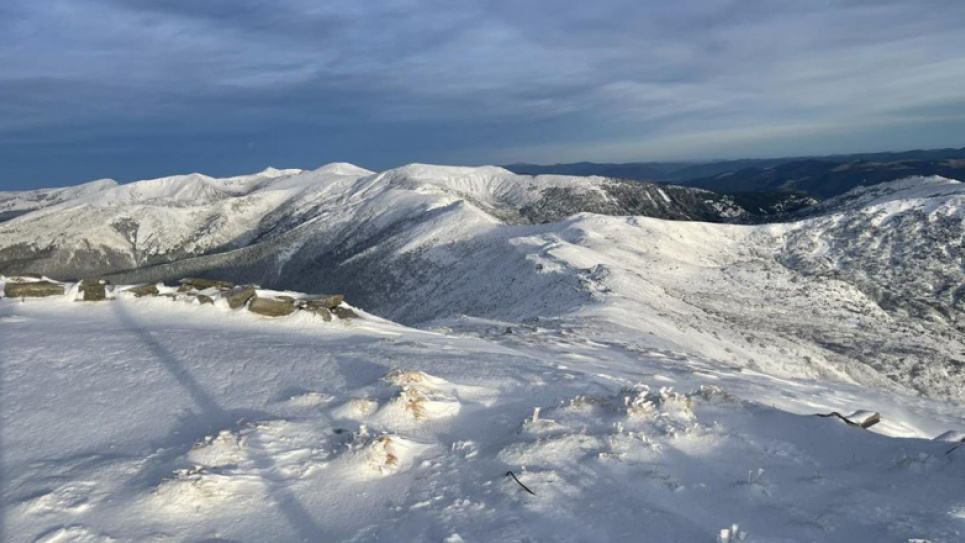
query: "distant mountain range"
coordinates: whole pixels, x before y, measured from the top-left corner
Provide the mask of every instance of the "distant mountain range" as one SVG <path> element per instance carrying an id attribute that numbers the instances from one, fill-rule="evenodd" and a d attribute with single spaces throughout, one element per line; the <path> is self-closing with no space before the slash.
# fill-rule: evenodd
<path id="1" fill-rule="evenodd" d="M 962 249 L 965 184 L 940 177 L 916 177 L 854 189 L 846 194 L 808 205 L 799 195 L 757 192 L 737 197 L 694 188 L 592 177 L 518 175 L 499 167 L 468 168 L 414 164 L 380 173 L 338 162 L 312 171 L 268 169 L 254 174 L 220 179 L 194 173 L 120 185 L 105 182 L 59 191 L 2 194 L 3 209 L 21 214 L 0 224 L 0 275 L 36 273 L 63 280 L 102 276 L 118 284 L 177 280 L 191 276 L 315 293 L 343 293 L 353 305 L 397 322 L 416 325 L 462 316 L 531 325 L 546 317 L 579 312 L 580 321 L 604 331 L 630 326 L 635 337 L 653 337 L 674 349 L 774 373 L 841 380 L 959 399 L 965 397 L 965 269 Z M 784 221 L 775 223 L 763 214 L 769 208 Z"/>
<path id="2" fill-rule="evenodd" d="M 587 162 L 549 165 L 517 164 L 506 166 L 511 171 L 523 174 L 594 175 L 632 180 L 691 186 L 723 193 L 768 191 L 803 192 L 823 199 L 839 195 L 859 186 L 867 186 L 908 177 L 937 175 L 960 179 L 965 177 L 965 149 L 916 150 L 899 152 L 764 159 L 745 159 L 697 163 L 673 162 L 649 162 L 614 164 L 602 164 Z"/>

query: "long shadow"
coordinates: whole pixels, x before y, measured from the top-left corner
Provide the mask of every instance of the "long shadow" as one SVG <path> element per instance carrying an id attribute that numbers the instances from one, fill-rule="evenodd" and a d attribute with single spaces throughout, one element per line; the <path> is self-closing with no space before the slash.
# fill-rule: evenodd
<path id="1" fill-rule="evenodd" d="M 9 345 L 4 333 L 8 328 L 0 321 L 0 420 L 2 420 L 2 415 L 5 411 L 6 407 L 3 402 L 7 395 L 4 390 L 5 352 L 4 345 Z M 3 440 L 4 436 L 3 431 L 4 425 L 0 424 L 0 490 L 5 489 L 6 485 L 9 484 L 4 458 L 5 449 Z M 0 498 L 0 541 L 8 541 L 5 536 L 6 530 L 6 501 Z M 0 317 L 4 317 L 13 313 L 11 304 L 9 300 L 5 301 L 0 300 L 3 304 L 0 308 Z M 1 497 L 4 492 L 0 492 Z"/>
<path id="2" fill-rule="evenodd" d="M 128 331 L 135 333 L 156 358 L 188 393 L 198 408 L 196 416 L 188 416 L 201 425 L 195 429 L 207 431 L 213 428 L 225 428 L 238 422 L 239 418 L 257 413 L 251 412 L 228 411 L 222 408 L 191 374 L 180 360 L 134 318 L 123 306 L 123 301 L 116 300 L 110 303 L 118 319 Z M 316 524 L 295 495 L 281 485 L 272 484 L 270 478 L 266 478 L 265 485 L 268 492 L 277 503 L 292 529 L 302 541 L 316 541 L 324 539 L 321 527 Z M 255 463 L 259 471 L 270 471 L 275 469 L 276 465 L 269 456 L 263 455 Z M 171 452 L 175 454 L 181 452 L 174 448 Z M 180 433 L 180 440 L 183 441 L 184 434 Z"/>

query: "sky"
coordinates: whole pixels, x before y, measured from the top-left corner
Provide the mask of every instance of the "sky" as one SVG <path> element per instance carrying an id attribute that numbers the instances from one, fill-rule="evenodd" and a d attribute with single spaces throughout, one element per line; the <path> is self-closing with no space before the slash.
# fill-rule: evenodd
<path id="1" fill-rule="evenodd" d="M 126 181 L 197 171 L 215 176 L 248 173 L 267 168 L 314 168 L 336 160 L 379 170 L 413 162 L 475 165 L 590 161 L 618 162 L 788 156 L 965 146 L 965 3 L 958 0 L 457 0 L 270 0 L 3 0 L 0 4 L 0 191 L 67 185 L 105 177 Z"/>

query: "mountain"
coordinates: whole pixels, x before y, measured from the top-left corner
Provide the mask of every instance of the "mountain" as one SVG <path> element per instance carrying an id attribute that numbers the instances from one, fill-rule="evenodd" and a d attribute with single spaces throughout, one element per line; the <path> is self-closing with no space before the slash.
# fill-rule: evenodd
<path id="1" fill-rule="evenodd" d="M 906 159 L 883 162 L 872 162 L 864 159 L 847 162 L 838 162 L 814 159 L 793 161 L 772 167 L 743 169 L 719 174 L 710 177 L 688 180 L 683 184 L 724 193 L 738 191 L 791 191 L 811 194 L 821 198 L 837 196 L 857 187 L 868 186 L 909 177 L 938 175 L 953 178 L 965 178 L 965 159 L 929 160 Z"/>
<path id="2" fill-rule="evenodd" d="M 623 163 L 600 163 L 586 162 L 545 165 L 518 163 L 505 166 L 509 170 L 519 174 L 540 175 L 547 174 L 585 176 L 603 176 L 621 179 L 666 183 L 680 183 L 690 180 L 750 168 L 767 168 L 795 160 L 791 158 L 779 159 L 747 159 L 701 162 L 645 162 Z"/>
<path id="3" fill-rule="evenodd" d="M 601 175 L 624 179 L 676 184 L 703 188 L 721 193 L 775 191 L 805 193 L 822 198 L 840 195 L 857 186 L 868 185 L 914 176 L 939 175 L 952 178 L 962 178 L 965 174 L 965 149 L 944 149 L 806 157 L 791 157 L 767 159 L 749 159 L 703 162 L 648 162 L 617 164 L 603 164 L 586 162 L 554 165 L 516 164 L 506 167 L 517 173 L 536 174 Z"/>
<path id="4" fill-rule="evenodd" d="M 754 222 L 768 216 L 815 203 L 795 195 L 781 195 L 742 209 L 732 197 L 698 189 L 642 184 L 604 178 L 581 178 L 561 176 L 520 176 L 500 168 L 465 168 L 412 165 L 377 174 L 348 164 L 331 164 L 310 172 L 271 169 L 252 175 L 220 179 L 194 174 L 142 181 L 94 192 L 86 191 L 0 225 L 0 272 L 17 273 L 32 271 L 63 277 L 116 272 L 265 244 L 269 240 L 283 241 L 312 228 L 305 223 L 344 221 L 337 236 L 358 235 L 355 214 L 365 213 L 364 220 L 379 223 L 395 218 L 395 208 L 401 216 L 422 220 L 424 212 L 469 202 L 494 219 L 515 224 L 555 221 L 582 211 L 613 215 L 632 214 L 679 220 L 704 220 L 718 222 Z M 393 201 L 404 195 L 404 202 Z"/>
<path id="5" fill-rule="evenodd" d="M 962 218 L 965 194 L 960 183 L 942 178 L 912 178 L 873 190 L 859 189 L 794 222 L 753 225 L 730 224 L 749 214 L 730 200 L 706 191 L 618 181 L 600 177 L 522 176 L 497 167 L 465 168 L 415 164 L 379 173 L 337 163 L 314 171 L 218 180 L 194 175 L 135 183 L 26 214 L 0 225 L 0 273 L 36 272 L 63 278 L 107 274 L 118 282 L 169 281 L 191 274 L 311 292 L 341 292 L 360 307 L 395 321 L 416 326 L 461 315 L 518 324 L 577 311 L 598 328 L 623 327 L 686 352 L 780 374 L 836 379 L 959 399 L 963 391 Z M 711 218 L 719 224 L 682 220 Z"/>
<path id="6" fill-rule="evenodd" d="M 67 201 L 109 190 L 117 187 L 117 183 L 109 179 L 104 179 L 72 187 L 26 191 L 14 191 L 0 192 L 0 223 L 20 215 Z"/>
<path id="7" fill-rule="evenodd" d="M 0 298 L 0 426 L 3 430 L 3 541 L 626 541 L 958 541 L 961 536 L 965 377 L 965 184 L 941 177 L 917 177 L 877 184 L 793 210 L 754 193 L 735 199 L 700 190 L 591 177 L 523 176 L 498 167 L 464 168 L 416 164 L 381 172 L 332 163 L 312 172 L 274 170 L 223 180 L 195 174 L 116 186 L 37 209 L 0 224 L 0 273 L 39 272 L 63 279 L 106 273 L 105 301 L 83 302 L 77 282 L 64 285 L 65 294 L 39 299 Z M 271 318 L 236 307 L 212 290 L 207 301 L 163 287 L 159 296 L 132 297 L 125 285 L 191 276 L 259 283 L 281 295 L 343 293 L 360 318 L 327 320 L 306 310 Z M 747 208 L 771 210 L 782 222 L 764 222 Z"/>

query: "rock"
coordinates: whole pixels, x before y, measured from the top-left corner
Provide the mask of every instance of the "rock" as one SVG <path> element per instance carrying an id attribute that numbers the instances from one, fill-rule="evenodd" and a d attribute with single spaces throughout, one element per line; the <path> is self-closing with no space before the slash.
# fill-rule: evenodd
<path id="1" fill-rule="evenodd" d="M 5 283 L 4 296 L 13 298 L 24 297 L 41 297 L 65 294 L 65 289 L 63 285 L 47 281 L 17 282 L 9 282 Z"/>
<path id="2" fill-rule="evenodd" d="M 860 410 L 846 416 L 838 412 L 832 412 L 825 414 L 818 414 L 817 416 L 828 418 L 833 417 L 839 418 L 849 425 L 857 426 L 864 429 L 869 428 L 880 422 L 880 414 L 876 412 Z"/>
<path id="3" fill-rule="evenodd" d="M 237 309 L 245 305 L 256 293 L 256 287 L 252 285 L 244 285 L 246 286 L 237 287 L 233 289 L 225 295 L 225 297 L 231 309 Z"/>
<path id="4" fill-rule="evenodd" d="M 313 295 L 313 296 L 301 299 L 298 306 L 303 309 L 312 310 L 319 308 L 332 309 L 338 306 L 344 301 L 344 295 Z"/>
<path id="5" fill-rule="evenodd" d="M 210 288 L 215 288 L 224 291 L 230 290 L 235 287 L 234 283 L 226 281 L 211 280 L 198 278 L 184 278 L 179 281 L 181 285 L 178 290 L 180 292 L 186 292 L 192 290 L 202 290 Z"/>
<path id="6" fill-rule="evenodd" d="M 324 319 L 324 321 L 329 322 L 333 320 L 332 313 L 328 308 L 324 307 L 308 308 L 310 307 L 302 307 L 301 310 L 313 313 L 318 316 Z"/>
<path id="7" fill-rule="evenodd" d="M 106 285 L 107 281 L 89 278 L 88 279 L 84 279 L 80 282 L 79 291 L 83 293 L 83 301 L 87 302 L 94 301 L 101 301 L 106 300 Z"/>
<path id="8" fill-rule="evenodd" d="M 124 292 L 132 293 L 135 297 L 152 296 L 156 296 L 159 294 L 159 290 L 156 284 L 146 284 L 141 286 L 133 287 Z"/>
<path id="9" fill-rule="evenodd" d="M 847 420 L 860 427 L 866 429 L 880 422 L 880 414 L 876 412 L 860 410 L 848 415 Z"/>
<path id="10" fill-rule="evenodd" d="M 197 298 L 202 305 L 209 304 L 214 304 L 214 299 L 211 297 L 206 295 L 200 294 L 196 296 L 198 297 Z"/>
<path id="11" fill-rule="evenodd" d="M 360 317 L 354 311 L 347 307 L 343 306 L 338 306 L 330 310 L 334 315 L 340 319 L 353 319 Z"/>
<path id="12" fill-rule="evenodd" d="M 293 304 L 294 304 L 295 300 L 295 298 L 291 296 L 283 295 L 279 296 L 276 296 L 275 299 L 282 300 L 289 302 Z"/>
<path id="13" fill-rule="evenodd" d="M 272 317 L 284 316 L 293 313 L 296 309 L 293 302 L 287 299 L 277 299 L 254 296 L 248 306 L 249 311 L 259 314 Z"/>

